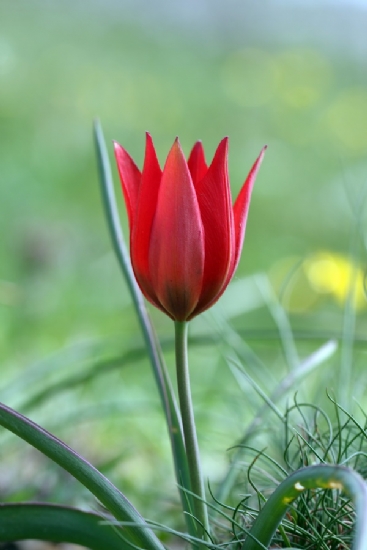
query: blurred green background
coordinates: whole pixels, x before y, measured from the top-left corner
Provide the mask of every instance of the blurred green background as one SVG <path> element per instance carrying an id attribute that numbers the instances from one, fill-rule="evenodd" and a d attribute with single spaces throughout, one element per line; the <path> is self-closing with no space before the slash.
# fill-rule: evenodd
<path id="1" fill-rule="evenodd" d="M 269 391 L 287 369 L 287 350 L 295 351 L 287 330 L 292 326 L 301 358 L 332 336 L 341 340 L 341 351 L 302 390 L 309 399 L 324 398 L 326 386 L 338 389 L 338 367 L 347 365 L 349 381 L 343 397 L 363 399 L 366 386 L 364 341 L 366 324 L 364 285 L 365 249 L 364 205 L 367 176 L 367 131 L 366 8 L 346 2 L 226 1 L 105 1 L 0 0 L 0 314 L 1 400 L 26 411 L 29 398 L 29 414 L 57 433 L 111 475 L 140 509 L 152 516 L 164 507 L 174 510 L 176 498 L 166 434 L 149 365 L 141 353 L 141 339 L 128 293 L 112 251 L 101 206 L 92 136 L 92 120 L 99 116 L 112 154 L 112 139 L 119 140 L 141 167 L 144 153 L 144 131 L 151 132 L 162 164 L 177 134 L 187 155 L 196 139 L 202 139 L 209 161 L 223 136 L 230 136 L 229 171 L 235 196 L 264 143 L 269 147 L 254 190 L 242 260 L 232 287 L 213 311 L 192 322 L 191 335 L 211 335 L 216 342 L 225 333 L 240 339 L 244 355 L 249 349 L 271 369 L 268 379 L 248 358 L 251 374 Z M 204 342 L 192 347 L 193 387 L 206 472 L 214 482 L 225 468 L 225 451 L 241 433 L 256 404 L 248 394 L 244 396 L 225 364 L 229 347 Z M 6 446 L 2 449 L 3 471 L 13 474 L 0 490 L 1 499 L 33 497 L 66 501 L 81 499 L 78 485 L 65 481 L 57 468 L 40 468 L 48 462 L 2 433 Z M 167 362 L 172 367 L 172 324 L 158 312 L 151 311 L 159 335 L 167 345 Z M 132 356 L 115 369 L 103 368 L 104 361 L 127 352 Z M 60 381 L 71 380 L 80 373 L 86 377 L 64 392 Z M 127 229 L 125 211 L 114 167 L 123 228 Z M 100 367 L 98 378 L 90 376 L 94 364 Z M 25 470 L 23 461 L 28 452 L 32 459 Z"/>

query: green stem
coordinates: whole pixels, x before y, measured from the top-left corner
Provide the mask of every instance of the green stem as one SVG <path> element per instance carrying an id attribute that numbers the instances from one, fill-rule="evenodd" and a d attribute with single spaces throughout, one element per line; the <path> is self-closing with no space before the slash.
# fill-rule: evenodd
<path id="1" fill-rule="evenodd" d="M 269 498 L 256 519 L 243 545 L 241 550 L 262 550 L 268 547 L 277 528 L 291 503 L 307 489 L 337 489 L 343 491 L 354 501 L 356 516 L 353 550 L 365 550 L 367 546 L 367 484 L 359 474 L 349 468 L 331 465 L 321 464 L 300 469 L 292 474 L 280 484 Z"/>
<path id="2" fill-rule="evenodd" d="M 187 348 L 187 335 L 188 323 L 175 321 L 175 348 L 178 391 L 185 442 L 186 453 L 189 470 L 192 491 L 196 497 L 194 500 L 194 510 L 196 518 L 200 525 L 198 538 L 206 540 L 209 532 L 209 525 L 207 508 L 205 500 L 205 494 L 196 430 L 190 385 Z"/>

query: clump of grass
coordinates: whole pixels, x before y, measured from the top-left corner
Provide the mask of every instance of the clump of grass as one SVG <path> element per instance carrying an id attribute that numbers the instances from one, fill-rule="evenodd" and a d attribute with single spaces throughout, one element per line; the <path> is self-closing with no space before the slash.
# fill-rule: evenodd
<path id="1" fill-rule="evenodd" d="M 338 464 L 351 467 L 366 478 L 367 474 L 367 422 L 365 417 L 362 424 L 330 398 L 335 407 L 332 420 L 320 407 L 305 403 L 297 403 L 287 408 L 283 421 L 279 426 L 273 426 L 268 448 L 263 451 L 247 445 L 243 450 L 250 458 L 244 465 L 245 478 L 241 482 L 246 494 L 236 507 L 232 509 L 231 544 L 240 548 L 244 539 L 254 520 L 270 495 L 279 483 L 289 475 L 300 468 L 315 464 Z M 301 548 L 309 550 L 339 550 L 351 548 L 353 539 L 354 513 L 353 505 L 347 496 L 336 489 L 320 490 L 305 490 L 290 506 L 272 541 L 272 548 Z"/>

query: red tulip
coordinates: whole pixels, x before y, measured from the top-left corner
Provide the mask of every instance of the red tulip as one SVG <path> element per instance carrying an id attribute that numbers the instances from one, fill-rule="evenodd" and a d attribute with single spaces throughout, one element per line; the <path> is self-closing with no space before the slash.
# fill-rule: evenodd
<path id="1" fill-rule="evenodd" d="M 242 248 L 252 188 L 265 151 L 264 147 L 249 173 L 236 201 L 232 207 L 227 164 L 228 138 L 224 138 L 219 144 L 211 165 L 207 167 L 201 142 L 195 144 L 187 162 L 177 138 L 168 155 L 163 171 L 159 165 L 151 136 L 147 132 L 144 166 L 141 172 L 124 148 L 115 142 L 115 154 L 127 210 L 130 230 L 130 252 L 133 269 L 142 293 L 152 304 L 177 321 L 189 320 L 213 305 L 223 293 L 236 270 Z"/>

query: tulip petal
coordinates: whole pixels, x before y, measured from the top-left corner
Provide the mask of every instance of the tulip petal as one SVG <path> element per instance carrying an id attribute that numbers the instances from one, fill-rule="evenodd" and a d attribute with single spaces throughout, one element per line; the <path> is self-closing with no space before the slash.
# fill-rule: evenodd
<path id="1" fill-rule="evenodd" d="M 207 165 L 205 159 L 204 150 L 201 141 L 195 142 L 195 144 L 189 156 L 188 161 L 188 166 L 195 188 L 198 182 L 204 177 L 207 171 Z"/>
<path id="2" fill-rule="evenodd" d="M 235 251 L 234 264 L 232 270 L 235 271 L 239 262 L 243 244 L 250 201 L 253 187 L 256 177 L 264 156 L 267 146 L 264 146 L 259 156 L 252 167 L 240 192 L 235 202 L 233 209 L 234 214 L 235 236 Z"/>
<path id="3" fill-rule="evenodd" d="M 151 237 L 149 259 L 151 278 L 157 296 L 163 308 L 175 319 L 179 321 L 185 321 L 196 305 L 201 292 L 204 264 L 204 232 L 195 191 L 189 169 L 177 138 L 170 151 L 163 171 Z"/>
<path id="4" fill-rule="evenodd" d="M 130 231 L 131 232 L 137 210 L 138 199 L 141 176 L 140 171 L 130 156 L 121 145 L 114 141 L 114 151 L 123 192 L 128 216 Z"/>
<path id="5" fill-rule="evenodd" d="M 217 149 L 212 162 L 205 176 L 196 186 L 196 191 L 205 232 L 205 262 L 202 293 L 195 313 L 207 308 L 207 304 L 212 303 L 222 288 L 233 260 L 235 247 L 234 234 L 233 215 L 227 165 L 228 147 L 228 138 L 224 138 L 220 143 Z"/>
<path id="6" fill-rule="evenodd" d="M 201 298 L 197 307 L 188 320 L 209 308 L 219 299 L 227 287 L 237 267 L 240 258 L 244 237 L 248 212 L 252 189 L 267 147 L 266 145 L 262 150 L 258 158 L 251 169 L 241 190 L 233 208 L 233 217 L 235 236 L 235 248 L 227 275 L 222 286 L 216 295 L 210 300 L 205 302 Z M 206 284 L 204 280 L 203 287 Z"/>
<path id="7" fill-rule="evenodd" d="M 142 173 L 138 199 L 138 205 L 136 217 L 133 225 L 130 237 L 130 248 L 132 264 L 136 278 L 143 293 L 155 306 L 159 303 L 155 298 L 155 293 L 151 281 L 149 269 L 149 248 L 152 225 L 155 213 L 158 194 L 162 172 L 160 168 L 151 136 L 147 132 L 146 137 L 146 144 L 144 164 Z"/>

